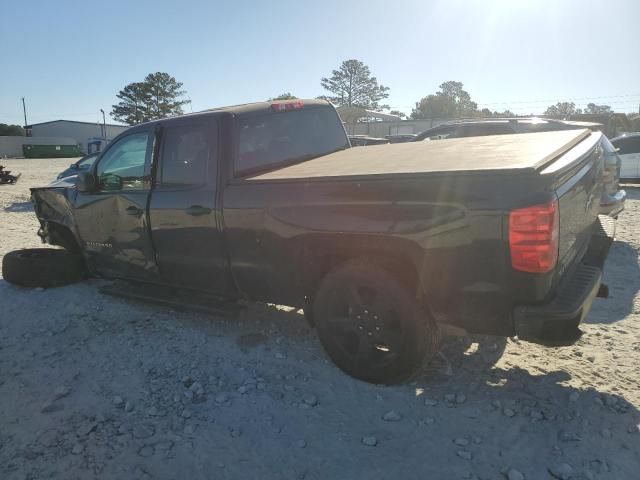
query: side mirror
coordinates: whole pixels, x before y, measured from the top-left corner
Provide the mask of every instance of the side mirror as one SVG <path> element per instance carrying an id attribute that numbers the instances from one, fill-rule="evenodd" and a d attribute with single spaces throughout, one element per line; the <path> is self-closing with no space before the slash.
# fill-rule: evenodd
<path id="1" fill-rule="evenodd" d="M 78 169 L 78 165 L 76 163 L 72 163 L 74 164 L 71 164 L 69 168 L 73 170 L 77 170 Z"/>
<path id="2" fill-rule="evenodd" d="M 99 184 L 99 188 L 105 191 L 117 191 L 122 190 L 123 186 L 123 180 L 120 176 L 113 174 L 104 174 L 97 183 Z M 95 189 L 98 190 L 98 184 Z"/>
<path id="3" fill-rule="evenodd" d="M 91 172 L 82 171 L 78 173 L 76 183 L 77 191 L 81 192 L 90 193 L 96 191 L 98 188 L 98 182 L 96 176 Z"/>

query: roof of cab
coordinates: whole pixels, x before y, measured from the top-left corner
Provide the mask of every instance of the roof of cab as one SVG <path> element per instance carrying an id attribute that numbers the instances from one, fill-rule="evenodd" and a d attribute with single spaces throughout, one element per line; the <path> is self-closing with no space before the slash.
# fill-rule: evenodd
<path id="1" fill-rule="evenodd" d="M 328 106 L 332 105 L 328 101 L 319 99 L 293 99 L 289 100 L 278 100 L 262 102 L 257 102 L 237 105 L 221 107 L 206 110 L 199 113 L 226 112 L 237 114 L 242 114 L 262 112 L 267 112 L 271 111 L 271 106 L 275 104 L 284 104 L 298 102 L 302 102 L 306 106 Z"/>
<path id="2" fill-rule="evenodd" d="M 315 99 L 295 99 L 291 100 L 277 100 L 265 102 L 258 102 L 236 105 L 219 107 L 162 119 L 153 120 L 132 126 L 127 132 L 127 135 L 136 129 L 143 128 L 151 124 L 161 124 L 187 118 L 195 118 L 212 115 L 212 114 L 231 113 L 235 115 L 244 115 L 258 113 L 268 113 L 272 111 L 271 108 L 273 104 L 283 104 L 297 102 L 302 102 L 304 107 L 331 106 L 331 103 L 325 100 Z"/>

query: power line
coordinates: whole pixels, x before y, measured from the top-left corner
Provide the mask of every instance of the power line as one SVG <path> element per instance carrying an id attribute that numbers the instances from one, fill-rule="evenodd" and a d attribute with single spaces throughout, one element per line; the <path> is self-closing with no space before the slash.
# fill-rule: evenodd
<path id="1" fill-rule="evenodd" d="M 537 104 L 539 105 L 531 104 L 532 105 L 522 104 L 513 106 L 505 105 L 501 108 L 496 106 L 492 107 L 486 104 L 478 104 L 478 108 L 481 109 L 486 108 L 490 110 L 507 110 L 515 112 L 531 112 L 544 110 L 549 106 L 556 105 L 548 103 L 549 104 Z M 636 111 L 640 104 L 640 100 L 632 102 L 607 102 L 608 107 L 609 105 L 614 110 L 618 110 L 618 113 L 623 110 L 631 110 Z M 390 110 L 405 110 L 414 109 L 415 105 L 410 106 L 390 106 Z M 578 104 L 577 107 L 582 109 L 582 105 Z"/>
<path id="2" fill-rule="evenodd" d="M 624 100 L 606 101 L 607 104 L 636 104 L 640 102 L 640 93 L 633 93 L 635 94 L 613 95 L 609 95 L 585 97 L 566 97 L 559 101 L 560 97 L 552 99 L 520 100 L 492 102 L 477 102 L 478 106 L 509 105 L 520 105 L 549 104 L 554 104 L 560 101 L 582 101 L 607 99 L 628 98 L 636 98 L 636 100 Z M 416 104 L 400 106 L 396 105 L 390 107 L 396 109 L 405 108 L 414 108 Z"/>
<path id="3" fill-rule="evenodd" d="M 581 104 L 590 103 L 596 103 L 594 102 L 580 101 L 576 101 L 576 99 L 570 98 L 559 100 L 558 99 L 545 101 L 538 101 L 506 102 L 486 103 L 482 103 L 478 102 L 478 106 L 497 106 L 504 105 L 502 106 L 515 105 L 553 105 L 559 102 L 569 102 Z M 610 101 L 606 100 L 599 103 L 601 104 L 613 105 L 624 104 L 632 104 L 636 103 L 640 100 L 639 96 L 637 100 L 629 100 L 623 101 L 619 100 L 615 101 Z"/>
<path id="4" fill-rule="evenodd" d="M 56 111 L 55 116 L 85 116 L 96 115 L 96 113 L 95 112 L 87 113 L 57 113 Z M 32 117 L 39 118 L 49 118 L 53 116 L 54 115 L 47 114 L 49 115 L 34 115 L 30 113 L 28 117 L 34 118 Z M 0 115 L 19 115 L 19 113 L 13 112 L 0 112 Z"/>
<path id="5" fill-rule="evenodd" d="M 604 96 L 582 97 L 565 97 L 564 100 L 567 101 L 575 101 L 596 100 L 633 97 L 640 98 L 640 93 L 636 93 L 632 94 L 618 95 Z M 520 101 L 516 100 L 512 101 L 488 102 L 481 103 L 483 105 L 489 105 L 512 104 L 525 104 L 538 103 L 557 102 L 558 98 L 553 99 Z"/>
<path id="6" fill-rule="evenodd" d="M 578 101 L 582 102 L 590 100 L 615 99 L 630 98 L 626 100 L 603 101 L 608 105 L 616 105 L 620 108 L 626 108 L 625 106 L 636 108 L 640 102 L 640 92 L 635 94 L 613 95 L 608 95 L 585 97 L 573 97 L 565 98 L 560 101 Z M 510 109 L 516 111 L 521 111 L 538 108 L 539 104 L 546 104 L 553 105 L 559 101 L 558 98 L 543 100 L 539 99 L 535 100 L 526 100 L 491 102 L 478 102 L 478 107 L 512 106 Z M 96 115 L 96 112 L 68 113 L 59 113 L 55 112 L 55 117 L 59 118 L 66 117 L 86 117 Z M 392 105 L 389 109 L 413 109 L 416 103 L 409 105 Z M 30 113 L 32 119 L 46 119 L 54 117 L 54 115 L 41 115 Z M 17 112 L 0 112 L 0 115 L 7 116 L 15 116 Z"/>

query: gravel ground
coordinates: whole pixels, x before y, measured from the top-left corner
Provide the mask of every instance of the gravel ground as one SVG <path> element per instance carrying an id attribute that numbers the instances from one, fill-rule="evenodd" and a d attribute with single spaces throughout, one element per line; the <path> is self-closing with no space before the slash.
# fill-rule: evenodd
<path id="1" fill-rule="evenodd" d="M 573 347 L 550 349 L 506 339 L 470 336 L 446 341 L 439 356 L 413 384 L 390 388 L 365 384 L 345 376 L 327 360 L 316 338 L 299 313 L 289 308 L 254 304 L 235 320 L 115 299 L 98 293 L 101 280 L 46 291 L 17 288 L 0 279 L 0 479 L 60 478 L 65 479 L 168 479 L 172 478 L 273 479 L 427 478 L 432 479 L 637 479 L 640 468 L 640 376 L 638 357 L 640 350 L 638 250 L 640 246 L 640 189 L 629 187 L 627 209 L 620 217 L 617 239 L 604 272 L 612 297 L 596 300 L 581 341 Z M 29 203 L 28 187 L 45 183 L 71 162 L 67 160 L 1 160 L 7 168 L 24 173 L 17 186 L 0 186 L 0 256 L 15 248 L 39 246 L 36 221 Z"/>

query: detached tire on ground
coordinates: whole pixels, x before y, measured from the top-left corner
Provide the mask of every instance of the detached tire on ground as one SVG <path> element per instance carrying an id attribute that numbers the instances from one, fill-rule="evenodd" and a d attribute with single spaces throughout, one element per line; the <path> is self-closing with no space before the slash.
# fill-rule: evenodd
<path id="1" fill-rule="evenodd" d="M 326 352 L 338 367 L 351 376 L 371 383 L 394 384 L 408 381 L 422 366 L 424 361 L 429 359 L 437 353 L 438 343 L 437 327 L 427 312 L 422 308 L 408 289 L 392 274 L 366 260 L 356 259 L 345 263 L 328 274 L 322 281 L 313 304 L 314 317 L 319 338 Z"/>
<path id="2" fill-rule="evenodd" d="M 26 287 L 40 287 L 44 288 L 61 286 L 81 281 L 85 276 L 84 262 L 82 256 L 61 249 L 38 248 L 34 249 L 26 249 L 9 252 L 3 257 L 2 268 L 3 277 L 7 282 Z"/>

